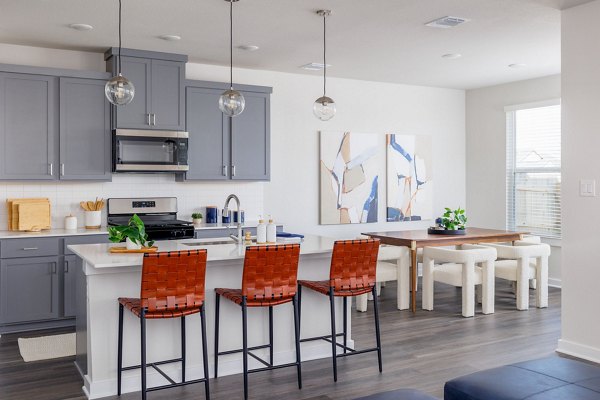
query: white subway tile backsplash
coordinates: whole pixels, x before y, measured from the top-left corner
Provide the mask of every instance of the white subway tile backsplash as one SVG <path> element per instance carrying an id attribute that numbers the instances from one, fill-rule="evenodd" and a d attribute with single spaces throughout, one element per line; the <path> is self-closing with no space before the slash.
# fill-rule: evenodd
<path id="1" fill-rule="evenodd" d="M 172 175 L 128 175 L 114 175 L 112 182 L 100 183 L 84 183 L 62 182 L 25 184 L 21 183 L 0 183 L 0 201 L 4 204 L 7 198 L 39 197 L 48 197 L 51 203 L 52 223 L 52 228 L 64 228 L 64 217 L 70 214 L 77 216 L 79 226 L 84 226 L 84 218 L 83 211 L 79 205 L 79 201 L 116 197 L 178 197 L 179 218 L 191 220 L 191 213 L 196 212 L 205 212 L 206 205 L 214 205 L 222 209 L 226 196 L 233 192 L 240 198 L 247 220 L 257 220 L 259 214 L 263 214 L 264 196 L 264 182 L 221 182 L 181 183 L 175 182 Z M 7 229 L 7 206 L 0 206 L 0 230 Z M 106 208 L 103 212 L 103 224 L 106 224 Z"/>

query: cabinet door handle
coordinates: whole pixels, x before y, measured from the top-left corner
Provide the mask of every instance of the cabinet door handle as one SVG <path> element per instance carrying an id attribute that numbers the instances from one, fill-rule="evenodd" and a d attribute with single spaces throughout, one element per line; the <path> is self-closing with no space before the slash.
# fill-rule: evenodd
<path id="1" fill-rule="evenodd" d="M 60 175 L 63 176 L 65 175 L 65 165 L 66 164 L 62 163 L 60 165 Z"/>
<path id="2" fill-rule="evenodd" d="M 151 123 L 151 115 L 149 112 L 147 115 L 147 123 L 150 127 Z"/>
<path id="3" fill-rule="evenodd" d="M 53 163 L 49 163 L 49 173 L 52 177 L 53 175 Z"/>
<path id="4" fill-rule="evenodd" d="M 236 175 L 236 169 L 235 165 L 232 165 L 231 168 L 231 175 L 232 177 Z"/>
<path id="5" fill-rule="evenodd" d="M 156 124 L 156 114 L 152 113 L 152 125 L 155 126 Z"/>
<path id="6" fill-rule="evenodd" d="M 57 272 L 57 265 L 54 261 L 52 264 L 52 274 L 56 274 Z"/>
<path id="7" fill-rule="evenodd" d="M 22 250 L 27 251 L 39 250 L 38 249 L 38 247 L 25 247 L 23 248 L 22 249 Z"/>
<path id="8" fill-rule="evenodd" d="M 227 176 L 227 172 L 228 168 L 227 165 L 223 165 L 223 170 L 222 174 L 223 176 Z"/>
<path id="9" fill-rule="evenodd" d="M 65 274 L 69 273 L 69 262 L 67 261 L 65 261 L 64 268 L 64 272 Z"/>

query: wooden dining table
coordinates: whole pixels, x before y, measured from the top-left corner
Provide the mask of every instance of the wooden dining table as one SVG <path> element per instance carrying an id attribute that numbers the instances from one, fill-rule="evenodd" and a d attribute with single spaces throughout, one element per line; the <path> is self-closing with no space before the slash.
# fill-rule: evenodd
<path id="1" fill-rule="evenodd" d="M 467 244 L 502 242 L 510 242 L 521 239 L 527 232 L 519 232 L 471 227 L 468 227 L 465 235 L 451 235 L 429 234 L 426 229 L 418 230 L 393 231 L 379 232 L 368 232 L 362 234 L 374 238 L 378 238 L 382 244 L 398 246 L 405 246 L 410 249 L 411 259 L 411 280 L 410 284 L 411 296 L 411 311 L 416 313 L 417 278 L 418 273 L 417 262 L 417 252 L 419 248 L 430 247 L 449 246 Z"/>

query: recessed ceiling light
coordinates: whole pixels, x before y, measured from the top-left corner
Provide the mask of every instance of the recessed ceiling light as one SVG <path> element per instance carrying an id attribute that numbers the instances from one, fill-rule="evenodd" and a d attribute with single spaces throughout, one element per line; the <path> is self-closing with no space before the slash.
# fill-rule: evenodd
<path id="1" fill-rule="evenodd" d="M 252 52 L 253 51 L 259 50 L 259 46 L 253 45 L 241 45 L 237 47 L 239 49 Z"/>
<path id="2" fill-rule="evenodd" d="M 463 56 L 459 53 L 449 53 L 447 54 L 443 54 L 441 57 L 445 59 L 457 59 Z"/>
<path id="3" fill-rule="evenodd" d="M 512 63 L 514 64 L 509 64 L 508 67 L 517 69 L 519 68 L 523 68 L 527 66 L 526 64 L 522 63 Z"/>
<path id="4" fill-rule="evenodd" d="M 310 64 L 306 64 L 299 67 L 300 68 L 311 71 L 316 71 L 323 70 L 325 66 L 325 64 L 321 63 L 308 63 Z M 331 67 L 331 64 L 326 64 L 327 68 Z"/>
<path id="5" fill-rule="evenodd" d="M 166 34 L 168 35 L 162 35 L 158 36 L 158 38 L 166 41 L 177 41 L 181 40 L 181 36 L 175 35 L 170 35 Z"/>
<path id="6" fill-rule="evenodd" d="M 462 24 L 466 22 L 471 21 L 469 19 L 457 17 L 449 16 L 445 16 L 429 22 L 424 25 L 429 27 L 440 28 L 452 28 Z"/>
<path id="7" fill-rule="evenodd" d="M 88 24 L 76 23 L 69 25 L 69 28 L 79 31 L 89 31 L 93 29 L 93 26 Z"/>

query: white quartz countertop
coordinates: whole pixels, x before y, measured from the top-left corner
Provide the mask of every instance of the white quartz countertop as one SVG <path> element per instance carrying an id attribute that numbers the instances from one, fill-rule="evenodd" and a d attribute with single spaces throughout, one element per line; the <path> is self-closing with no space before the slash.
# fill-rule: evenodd
<path id="1" fill-rule="evenodd" d="M 108 231 L 106 227 L 102 227 L 99 229 L 90 229 L 80 228 L 75 230 L 57 229 L 44 230 L 39 232 L 10 231 L 0 231 L 0 239 L 32 238 L 41 237 L 71 236 L 93 235 L 108 234 Z"/>
<path id="2" fill-rule="evenodd" d="M 217 223 L 203 223 L 198 225 L 194 225 L 196 230 L 227 229 L 228 227 L 234 230 L 238 227 L 236 222 L 232 222 L 231 224 Z M 242 228 L 254 228 L 258 226 L 259 222 L 257 221 L 246 221 L 242 224 Z M 282 224 L 275 222 L 276 226 L 282 226 Z"/>
<path id="3" fill-rule="evenodd" d="M 154 245 L 158 247 L 158 252 L 180 251 L 205 248 L 208 252 L 207 261 L 221 261 L 243 259 L 245 252 L 245 245 L 239 245 L 225 238 L 212 239 L 189 239 L 165 241 L 157 241 Z M 143 261 L 143 254 L 117 254 L 108 252 L 111 246 L 118 246 L 123 244 L 89 244 L 85 245 L 71 245 L 67 247 L 94 268 L 108 268 L 132 266 L 141 266 Z M 330 253 L 336 239 L 312 235 L 306 235 L 301 244 L 300 255 Z M 217 242 L 227 241 L 227 244 L 217 244 Z M 277 244 L 287 244 L 292 242 L 285 241 Z"/>

